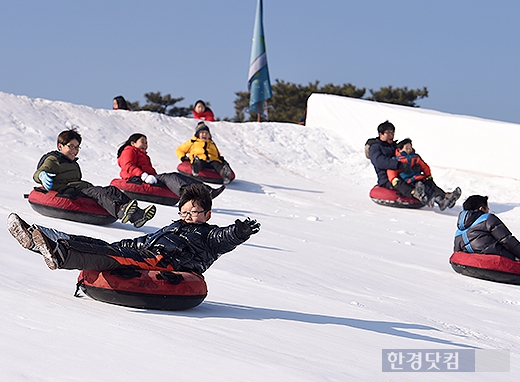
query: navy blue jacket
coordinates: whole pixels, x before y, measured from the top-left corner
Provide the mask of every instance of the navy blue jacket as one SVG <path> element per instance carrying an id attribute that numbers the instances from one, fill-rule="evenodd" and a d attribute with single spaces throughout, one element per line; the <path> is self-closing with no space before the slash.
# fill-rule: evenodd
<path id="1" fill-rule="evenodd" d="M 388 169 L 397 170 L 399 162 L 394 157 L 397 146 L 395 142 L 389 143 L 382 141 L 377 137 L 376 140 L 370 147 L 369 153 L 371 162 L 375 169 L 378 179 L 377 184 L 380 186 L 390 188 L 391 186 L 388 180 L 387 171 Z"/>

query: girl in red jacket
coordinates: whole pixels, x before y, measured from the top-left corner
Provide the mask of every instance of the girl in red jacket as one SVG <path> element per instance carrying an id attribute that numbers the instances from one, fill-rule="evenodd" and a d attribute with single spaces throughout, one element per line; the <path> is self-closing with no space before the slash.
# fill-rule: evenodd
<path id="1" fill-rule="evenodd" d="M 195 119 L 203 120 L 208 121 L 215 121 L 214 114 L 210 108 L 206 106 L 205 102 L 201 100 L 197 100 L 195 104 L 194 109 L 192 112 Z"/>
<path id="2" fill-rule="evenodd" d="M 144 182 L 150 184 L 162 183 L 172 191 L 176 195 L 181 196 L 182 188 L 190 184 L 200 184 L 201 182 L 188 176 L 176 172 L 168 173 L 158 174 L 152 165 L 150 157 L 147 154 L 148 145 L 146 135 L 139 133 L 133 133 L 127 140 L 118 150 L 118 164 L 121 168 L 120 177 L 125 180 L 130 180 L 136 183 Z M 212 198 L 218 196 L 225 188 L 225 186 L 215 189 L 208 186 L 204 185 L 210 192 Z"/>

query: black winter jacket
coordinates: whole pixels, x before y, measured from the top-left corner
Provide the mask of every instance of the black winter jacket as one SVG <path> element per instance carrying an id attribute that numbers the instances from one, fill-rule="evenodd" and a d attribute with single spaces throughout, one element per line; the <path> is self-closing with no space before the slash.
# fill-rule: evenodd
<path id="1" fill-rule="evenodd" d="M 485 214 L 479 210 L 463 210 L 459 215 L 456 233 L 454 243 L 454 251 L 484 254 L 491 254 L 503 256 L 513 260 L 517 257 L 520 258 L 520 243 L 512 234 L 500 219 L 495 214 Z"/>
<path id="2" fill-rule="evenodd" d="M 191 224 L 178 220 L 154 233 L 132 239 L 127 239 L 112 244 L 112 246 L 140 251 L 151 252 L 155 258 L 161 257 L 177 271 L 191 271 L 201 274 L 205 271 L 223 254 L 231 251 L 248 239 L 238 237 L 235 224 L 225 227 L 220 227 L 206 223 L 198 224 Z"/>
<path id="3" fill-rule="evenodd" d="M 396 149 L 397 147 L 395 142 L 389 143 L 382 141 L 377 137 L 375 141 L 370 147 L 369 153 L 371 162 L 375 169 L 378 178 L 377 185 L 385 187 L 391 187 L 391 186 L 388 180 L 387 171 L 389 169 L 397 170 L 399 162 L 394 158 Z"/>

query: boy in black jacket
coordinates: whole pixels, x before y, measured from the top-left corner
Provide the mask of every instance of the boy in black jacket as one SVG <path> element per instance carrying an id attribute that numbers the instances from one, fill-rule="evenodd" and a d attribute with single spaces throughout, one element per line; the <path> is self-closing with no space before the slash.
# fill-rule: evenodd
<path id="1" fill-rule="evenodd" d="M 488 200 L 488 196 L 472 195 L 463 204 L 463 210 L 459 215 L 454 243 L 454 251 L 471 253 L 499 255 L 510 259 L 514 261 L 520 259 L 520 243 L 512 234 L 500 219 L 496 215 L 489 213 Z"/>
<path id="2" fill-rule="evenodd" d="M 179 203 L 180 219 L 154 233 L 132 239 L 126 239 L 110 244 L 102 240 L 90 237 L 71 235 L 52 229 L 36 225 L 30 226 L 17 215 L 13 213 L 8 216 L 8 230 L 24 248 L 41 253 L 50 269 L 71 269 L 105 271 L 126 268 L 165 271 L 190 271 L 200 274 L 207 270 L 220 255 L 231 251 L 244 242 L 252 235 L 259 231 L 260 225 L 257 221 L 246 218 L 243 222 L 237 219 L 234 224 L 223 228 L 206 223 L 211 217 L 212 200 L 208 190 L 201 184 L 191 184 L 184 188 Z"/>

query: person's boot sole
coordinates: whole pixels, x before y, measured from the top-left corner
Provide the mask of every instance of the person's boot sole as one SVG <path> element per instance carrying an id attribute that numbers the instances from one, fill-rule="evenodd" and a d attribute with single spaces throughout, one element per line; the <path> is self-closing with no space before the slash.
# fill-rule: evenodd
<path id="1" fill-rule="evenodd" d="M 37 247 L 39 251 L 42 255 L 49 269 L 54 270 L 58 268 L 57 260 L 50 245 L 49 244 L 47 239 L 43 233 L 39 229 L 35 229 L 32 234 L 32 238 L 36 247 Z"/>
<path id="2" fill-rule="evenodd" d="M 155 205 L 149 205 L 144 211 L 143 218 L 140 219 L 134 222 L 134 227 L 136 228 L 140 228 L 155 216 L 156 212 L 156 208 Z"/>
<path id="3" fill-rule="evenodd" d="M 22 247 L 26 249 L 30 249 L 34 247 L 34 245 L 31 234 L 26 227 L 22 219 L 15 213 L 11 213 L 8 217 L 7 223 L 7 227 L 9 232 L 18 242 Z"/>

